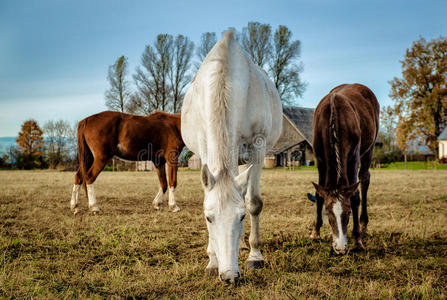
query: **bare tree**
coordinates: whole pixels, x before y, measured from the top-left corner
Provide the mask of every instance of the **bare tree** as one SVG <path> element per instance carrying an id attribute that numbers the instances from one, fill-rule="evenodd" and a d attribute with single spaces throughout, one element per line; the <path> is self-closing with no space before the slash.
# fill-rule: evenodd
<path id="1" fill-rule="evenodd" d="M 140 95 L 141 91 L 139 92 L 135 92 L 130 95 L 130 99 L 126 106 L 126 111 L 133 114 L 147 115 L 151 113 L 152 111 L 146 101 L 143 101 L 143 99 Z"/>
<path id="2" fill-rule="evenodd" d="M 105 92 L 106 105 L 109 109 L 124 112 L 129 96 L 129 92 L 128 83 L 125 79 L 127 72 L 127 67 L 128 65 L 126 56 L 120 56 L 113 65 L 109 66 L 108 74 L 107 78 L 111 87 Z"/>
<path id="3" fill-rule="evenodd" d="M 199 60 L 195 65 L 196 70 L 198 70 L 199 69 L 201 64 L 212 48 L 217 42 L 217 37 L 215 32 L 206 32 L 201 35 L 201 38 L 200 43 L 196 50 L 196 54 Z"/>
<path id="4" fill-rule="evenodd" d="M 168 34 L 159 34 L 153 46 L 147 45 L 141 59 L 141 67 L 137 68 L 136 73 L 133 77 L 135 81 L 141 100 L 141 105 L 146 107 L 143 109 L 146 111 L 161 110 L 165 111 L 169 109 L 169 98 L 170 94 L 169 77 L 169 72 L 172 61 L 173 37 Z"/>
<path id="5" fill-rule="evenodd" d="M 169 77 L 172 90 L 172 95 L 171 108 L 173 112 L 178 112 L 180 109 L 184 94 L 184 90 L 186 86 L 191 80 L 191 75 L 187 74 L 187 73 L 190 68 L 190 64 L 194 49 L 194 44 L 186 37 L 182 35 L 178 35 L 174 41 L 173 45 L 172 54 L 172 63 L 169 68 Z"/>
<path id="6" fill-rule="evenodd" d="M 73 128 L 68 121 L 61 120 L 53 121 L 51 120 L 46 122 L 43 128 L 44 134 L 48 143 L 47 156 L 50 168 L 55 168 L 59 165 L 63 164 L 70 160 L 71 153 L 73 149 L 73 144 L 76 142 L 72 139 L 74 138 Z"/>
<path id="7" fill-rule="evenodd" d="M 249 22 L 247 26 L 243 28 L 242 33 L 240 40 L 242 47 L 251 57 L 254 63 L 258 65 L 263 68 L 269 58 L 271 54 L 272 49 L 271 38 L 271 26 L 268 24 L 262 24 L 258 22 Z"/>
<path id="8" fill-rule="evenodd" d="M 270 75 L 277 89 L 283 104 L 290 105 L 294 104 L 294 98 L 301 97 L 305 89 L 306 85 L 300 78 L 300 74 L 303 69 L 302 63 L 298 63 L 297 60 L 300 56 L 300 41 L 298 40 L 292 41 L 292 32 L 285 26 L 280 25 L 273 35 L 273 47 L 270 59 L 269 66 Z"/>

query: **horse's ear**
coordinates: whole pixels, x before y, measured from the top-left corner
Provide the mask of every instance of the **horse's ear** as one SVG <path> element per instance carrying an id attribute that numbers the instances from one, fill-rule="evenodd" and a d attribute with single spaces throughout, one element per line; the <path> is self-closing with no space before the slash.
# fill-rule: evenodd
<path id="1" fill-rule="evenodd" d="M 244 198 L 247 190 L 248 181 L 250 176 L 250 172 L 252 168 L 253 165 L 250 165 L 248 168 L 238 175 L 235 179 L 235 183 L 238 190 Z"/>
<path id="2" fill-rule="evenodd" d="M 315 186 L 313 187 L 315 187 L 316 191 L 321 197 L 325 198 L 327 195 L 328 194 L 325 188 L 324 188 L 318 184 L 314 182 L 311 183 Z"/>
<path id="3" fill-rule="evenodd" d="M 342 195 L 347 199 L 348 199 L 354 194 L 357 189 L 360 182 L 358 182 L 354 184 L 344 188 L 341 191 Z"/>
<path id="4" fill-rule="evenodd" d="M 201 181 L 204 188 L 205 189 L 209 191 L 210 190 L 214 187 L 216 181 L 213 175 L 206 164 L 205 163 L 202 167 L 201 172 Z"/>

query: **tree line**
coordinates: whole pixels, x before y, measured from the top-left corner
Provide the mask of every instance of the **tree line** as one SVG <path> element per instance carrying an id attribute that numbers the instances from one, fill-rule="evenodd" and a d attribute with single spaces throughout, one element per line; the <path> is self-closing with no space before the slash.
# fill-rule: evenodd
<path id="1" fill-rule="evenodd" d="M 447 125 L 447 38 L 441 37 L 428 41 L 421 38 L 408 48 L 402 61 L 402 77 L 390 80 L 392 105 L 381 108 L 381 126 L 378 138 L 383 146 L 375 149 L 375 161 L 381 163 L 406 160 L 406 156 L 420 145 L 427 145 L 435 156 L 438 152 L 437 138 Z M 135 113 L 147 114 L 155 110 L 178 111 L 187 85 L 192 75 L 217 41 L 217 35 L 211 32 L 203 33 L 198 48 L 185 36 L 179 35 L 175 38 L 166 34 L 159 34 L 153 45 L 147 45 L 141 59 L 141 66 L 138 66 L 134 75 L 135 90 L 131 88 L 127 78 L 128 68 L 127 58 L 121 56 L 109 69 L 108 75 L 110 86 L 105 95 L 107 105 L 110 109 Z M 265 69 L 277 87 L 283 104 L 293 104 L 304 91 L 305 85 L 299 77 L 303 65 L 298 61 L 300 49 L 300 41 L 291 39 L 292 33 L 284 26 L 279 26 L 273 33 L 270 25 L 251 22 L 237 36 L 239 42 L 256 64 Z M 23 123 L 16 141 L 17 145 L 11 147 L 0 159 L 0 167 L 13 167 L 21 169 L 42 168 L 73 168 L 77 165 L 76 126 L 64 120 L 48 121 L 41 128 L 35 120 L 28 120 Z M 194 50 L 197 60 L 193 61 Z"/>
<path id="2" fill-rule="evenodd" d="M 77 151 L 76 134 L 77 124 L 72 125 L 66 120 L 47 121 L 41 129 L 36 120 L 31 119 L 25 121 L 22 125 L 16 141 L 16 145 L 9 148 L 5 154 L 0 157 L 0 167 L 24 169 L 43 168 L 74 169 L 77 164 Z"/>
<path id="3" fill-rule="evenodd" d="M 129 81 L 128 58 L 122 54 L 109 68 L 107 77 L 109 86 L 105 93 L 106 106 L 111 110 L 146 115 L 156 110 L 161 110 L 171 112 L 179 112 L 186 89 L 193 76 L 208 53 L 218 40 L 216 32 L 204 32 L 197 46 L 187 37 L 183 35 L 158 34 L 152 44 L 146 45 L 141 57 L 139 65 Z M 247 52 L 254 62 L 266 71 L 276 86 L 282 101 L 286 105 L 294 105 L 304 92 L 306 85 L 299 76 L 303 70 L 303 63 L 299 61 L 301 49 L 301 41 L 293 39 L 291 30 L 283 25 L 278 26 L 274 31 L 270 25 L 257 22 L 249 22 L 236 37 L 243 49 Z"/>

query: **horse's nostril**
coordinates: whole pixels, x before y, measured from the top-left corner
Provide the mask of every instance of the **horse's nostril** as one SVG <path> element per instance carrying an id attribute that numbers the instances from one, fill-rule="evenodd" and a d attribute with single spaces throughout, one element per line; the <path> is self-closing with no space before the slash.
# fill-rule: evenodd
<path id="1" fill-rule="evenodd" d="M 230 274 L 232 273 L 230 272 L 225 272 L 227 273 L 223 273 L 219 274 L 219 279 L 227 284 L 237 283 L 241 275 L 240 276 L 240 272 Z"/>
<path id="2" fill-rule="evenodd" d="M 337 254 L 341 254 L 342 255 L 346 253 L 346 248 L 342 248 L 344 249 L 335 249 L 335 251 Z"/>

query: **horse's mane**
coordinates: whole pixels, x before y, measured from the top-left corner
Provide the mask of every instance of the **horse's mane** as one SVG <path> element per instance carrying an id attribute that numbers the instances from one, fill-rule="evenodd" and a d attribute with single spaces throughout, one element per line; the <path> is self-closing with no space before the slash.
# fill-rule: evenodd
<path id="1" fill-rule="evenodd" d="M 338 119 L 336 103 L 335 104 L 336 93 L 331 93 L 330 100 L 330 134 L 331 148 L 334 152 L 336 167 L 335 165 L 336 175 L 336 183 L 338 188 L 341 177 L 342 165 L 340 157 L 340 153 L 338 135 Z"/>
<path id="2" fill-rule="evenodd" d="M 228 163 L 229 143 L 227 124 L 227 111 L 229 99 L 230 84 L 228 79 L 229 73 L 229 47 L 234 35 L 234 30 L 230 30 L 223 33 L 223 38 L 215 47 L 209 61 L 212 62 L 216 62 L 216 68 L 212 74 L 210 79 L 211 99 L 212 120 L 211 133 L 214 137 L 218 145 L 216 151 L 214 159 L 217 164 L 220 171 L 226 173 L 229 169 Z"/>

